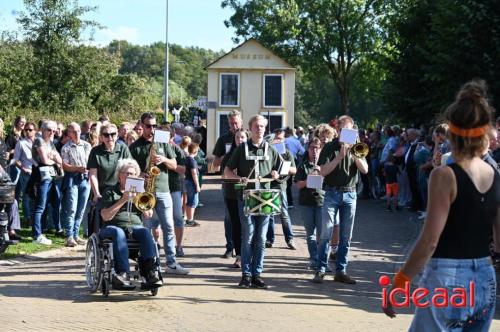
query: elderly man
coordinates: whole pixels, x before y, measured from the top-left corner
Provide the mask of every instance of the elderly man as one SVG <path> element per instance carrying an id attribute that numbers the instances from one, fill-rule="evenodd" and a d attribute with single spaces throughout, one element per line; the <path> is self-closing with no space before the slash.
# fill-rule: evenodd
<path id="1" fill-rule="evenodd" d="M 214 147 L 213 154 L 215 158 L 213 162 L 213 166 L 217 168 L 221 165 L 222 160 L 225 155 L 229 152 L 234 141 L 234 133 L 242 128 L 242 123 L 241 114 L 238 110 L 233 110 L 227 116 L 230 128 L 229 132 L 219 137 Z M 224 226 L 226 242 L 226 249 L 225 253 L 220 258 L 229 258 L 232 254 L 234 245 L 232 239 L 232 231 L 230 218 L 229 213 L 227 207 L 225 209 Z M 221 170 L 222 172 L 225 170 Z"/>
<path id="2" fill-rule="evenodd" d="M 79 237 L 79 230 L 90 192 L 90 187 L 87 166 L 87 162 L 91 149 L 91 145 L 80 138 L 81 132 L 80 127 L 77 123 L 73 122 L 68 125 L 67 131 L 70 139 L 63 147 L 61 151 L 61 155 L 65 172 L 62 186 L 64 195 L 63 202 L 63 223 L 66 229 L 66 246 L 73 247 L 79 244 L 82 245 L 86 242 Z"/>

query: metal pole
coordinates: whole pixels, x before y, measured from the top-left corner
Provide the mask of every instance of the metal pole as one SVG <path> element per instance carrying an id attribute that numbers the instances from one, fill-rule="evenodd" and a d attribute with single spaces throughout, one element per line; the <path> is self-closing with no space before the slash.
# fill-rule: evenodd
<path id="1" fill-rule="evenodd" d="M 166 39 L 165 54 L 166 52 L 165 61 L 164 83 L 164 99 L 163 103 L 164 109 L 164 121 L 168 121 L 168 105 L 169 89 L 168 85 L 169 79 L 169 55 L 168 34 L 168 12 L 169 2 L 170 1 L 166 0 Z"/>

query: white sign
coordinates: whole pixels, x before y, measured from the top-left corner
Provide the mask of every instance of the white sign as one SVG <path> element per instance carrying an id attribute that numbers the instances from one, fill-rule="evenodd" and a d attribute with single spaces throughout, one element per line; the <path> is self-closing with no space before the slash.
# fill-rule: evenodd
<path id="1" fill-rule="evenodd" d="M 226 143 L 225 146 L 225 154 L 228 154 L 230 152 L 232 145 L 231 143 Z"/>
<path id="2" fill-rule="evenodd" d="M 291 161 L 283 161 L 280 168 L 279 173 L 281 175 L 288 175 L 291 165 Z"/>
<path id="3" fill-rule="evenodd" d="M 320 175 L 308 175 L 307 177 L 306 186 L 307 188 L 314 189 L 322 189 L 323 179 L 324 178 Z"/>
<path id="4" fill-rule="evenodd" d="M 341 131 L 339 140 L 342 144 L 343 143 L 351 144 L 352 145 L 356 143 L 358 136 L 358 131 L 354 129 L 350 129 L 344 128 Z"/>
<path id="5" fill-rule="evenodd" d="M 145 191 L 144 188 L 144 179 L 140 178 L 131 177 L 127 177 L 125 185 L 125 191 L 133 191 L 137 193 L 141 193 Z"/>
<path id="6" fill-rule="evenodd" d="M 166 143 L 168 144 L 170 140 L 170 132 L 165 130 L 155 130 L 154 135 L 154 142 L 159 143 Z"/>
<path id="7" fill-rule="evenodd" d="M 193 102 L 192 106 L 200 109 L 206 111 L 208 107 L 208 98 L 205 96 L 199 96 L 197 100 Z"/>

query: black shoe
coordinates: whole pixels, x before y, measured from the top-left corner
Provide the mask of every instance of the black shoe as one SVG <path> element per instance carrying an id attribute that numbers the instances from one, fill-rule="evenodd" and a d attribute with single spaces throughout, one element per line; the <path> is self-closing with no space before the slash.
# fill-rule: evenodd
<path id="1" fill-rule="evenodd" d="M 60 230 L 55 232 L 55 236 L 60 238 L 64 238 L 66 237 L 63 230 Z"/>
<path id="2" fill-rule="evenodd" d="M 267 248 L 272 248 L 273 247 L 273 243 L 269 241 L 266 241 L 265 246 Z"/>
<path id="3" fill-rule="evenodd" d="M 292 250 L 297 250 L 297 248 L 293 239 L 292 239 L 288 241 L 287 242 L 287 247 Z"/>
<path id="4" fill-rule="evenodd" d="M 231 249 L 226 249 L 225 253 L 219 257 L 225 259 L 232 257 L 233 257 L 233 250 Z"/>
<path id="5" fill-rule="evenodd" d="M 197 227 L 201 225 L 197 222 L 193 220 L 188 220 L 185 222 L 185 226 L 188 227 Z"/>
<path id="6" fill-rule="evenodd" d="M 312 281 L 315 283 L 323 283 L 324 277 L 325 277 L 325 273 L 323 272 L 317 271 Z"/>
<path id="7" fill-rule="evenodd" d="M 334 277 L 334 281 L 339 282 L 350 284 L 356 284 L 356 281 L 346 274 L 347 273 L 341 272 L 337 272 Z"/>
<path id="8" fill-rule="evenodd" d="M 13 234 L 9 234 L 9 239 L 15 241 L 22 241 L 23 239 L 22 237 L 15 233 Z"/>
<path id="9" fill-rule="evenodd" d="M 392 212 L 392 207 L 391 206 L 387 206 L 386 211 L 388 211 Z"/>
<path id="10" fill-rule="evenodd" d="M 252 282 L 252 278 L 250 276 L 246 275 L 242 275 L 242 277 L 238 285 L 241 288 L 248 288 L 250 287 Z"/>
<path id="11" fill-rule="evenodd" d="M 268 287 L 260 277 L 261 276 L 254 276 L 253 278 L 252 276 L 251 286 L 255 288 L 263 289 L 267 289 Z"/>
<path id="12" fill-rule="evenodd" d="M 125 273 L 117 274 L 113 275 L 112 280 L 112 285 L 114 289 L 121 290 L 134 290 L 135 286 L 130 283 L 128 275 L 124 272 Z"/>

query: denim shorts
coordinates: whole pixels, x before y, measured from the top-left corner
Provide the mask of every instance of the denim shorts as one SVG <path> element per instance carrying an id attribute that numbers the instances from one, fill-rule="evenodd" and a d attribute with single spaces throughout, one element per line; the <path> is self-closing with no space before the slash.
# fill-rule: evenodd
<path id="1" fill-rule="evenodd" d="M 191 208 L 196 208 L 198 204 L 199 200 L 199 193 L 196 192 L 196 187 L 193 181 L 185 180 L 185 186 L 187 193 L 187 199 L 186 206 L 190 207 Z"/>
<path id="2" fill-rule="evenodd" d="M 496 278 L 490 257 L 475 259 L 456 259 L 434 258 L 429 261 L 425 268 L 418 287 L 423 287 L 431 291 L 427 298 L 430 300 L 435 289 L 439 287 L 448 289 L 449 297 L 453 294 L 453 289 L 465 287 L 467 295 L 467 302 L 471 293 L 470 283 L 474 283 L 474 306 L 470 306 L 468 302 L 466 306 L 457 308 L 450 305 L 440 308 L 430 305 L 424 308 L 417 308 L 409 331 L 460 331 L 464 330 L 477 331 L 488 331 L 495 311 L 496 291 Z"/>

